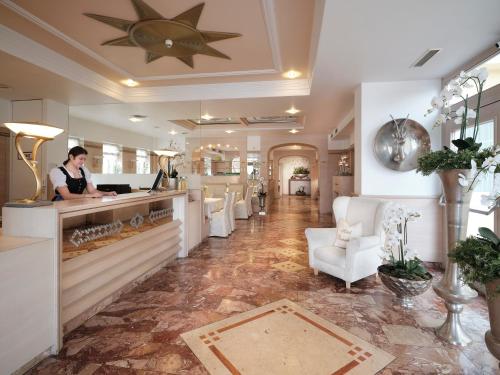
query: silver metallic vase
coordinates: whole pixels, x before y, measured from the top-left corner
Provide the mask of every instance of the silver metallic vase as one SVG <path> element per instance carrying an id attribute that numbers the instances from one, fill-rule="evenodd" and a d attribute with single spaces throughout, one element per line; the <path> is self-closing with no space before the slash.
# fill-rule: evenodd
<path id="1" fill-rule="evenodd" d="M 462 282 L 460 278 L 461 272 L 456 262 L 454 262 L 448 257 L 448 253 L 453 250 L 456 246 L 457 241 L 466 239 L 469 210 L 472 193 L 472 189 L 466 186 L 462 186 L 459 181 L 471 183 L 472 179 L 471 174 L 471 170 L 463 169 L 455 169 L 451 170 L 445 170 L 438 173 L 441 180 L 446 201 L 447 243 L 447 250 L 445 262 L 445 273 L 442 279 L 432 286 L 437 295 L 444 299 L 448 313 L 447 318 L 443 325 L 436 332 L 437 336 L 454 345 L 465 346 L 471 343 L 471 339 L 464 330 L 461 324 L 460 315 L 463 309 L 463 304 L 469 303 L 473 298 L 477 297 L 477 292 Z"/>

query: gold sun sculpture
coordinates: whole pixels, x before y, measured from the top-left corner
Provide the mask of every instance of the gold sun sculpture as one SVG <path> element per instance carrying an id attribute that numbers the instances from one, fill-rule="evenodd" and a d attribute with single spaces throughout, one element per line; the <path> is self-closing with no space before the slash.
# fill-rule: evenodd
<path id="1" fill-rule="evenodd" d="M 199 54 L 228 59 L 230 57 L 208 45 L 206 43 L 242 36 L 238 33 L 234 33 L 198 30 L 196 27 L 205 3 L 199 4 L 171 19 L 167 19 L 141 0 L 131 0 L 134 7 L 139 17 L 139 21 L 132 21 L 106 16 L 88 13 L 84 15 L 129 33 L 126 36 L 104 42 L 102 45 L 140 47 L 146 50 L 146 64 L 165 56 L 175 57 L 194 69 L 193 56 Z"/>

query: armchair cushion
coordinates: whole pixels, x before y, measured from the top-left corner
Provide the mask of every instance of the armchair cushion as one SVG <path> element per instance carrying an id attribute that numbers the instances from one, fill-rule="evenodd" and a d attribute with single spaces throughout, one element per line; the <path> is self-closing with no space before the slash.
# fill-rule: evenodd
<path id="1" fill-rule="evenodd" d="M 343 268 L 345 267 L 346 261 L 346 250 L 342 248 L 334 246 L 325 246 L 314 249 L 314 254 L 315 258 L 328 264 Z"/>
<path id="2" fill-rule="evenodd" d="M 308 228 L 304 231 L 307 239 L 308 245 L 309 250 L 311 251 L 319 247 L 326 246 L 332 246 L 335 241 L 337 232 L 337 228 Z"/>
<path id="3" fill-rule="evenodd" d="M 350 250 L 361 251 L 373 248 L 374 247 L 380 247 L 381 245 L 381 240 L 379 236 L 364 236 L 356 238 L 352 238 L 348 245 L 348 249 Z"/>
<path id="4" fill-rule="evenodd" d="M 339 222 L 337 229 L 337 237 L 333 245 L 340 248 L 346 249 L 348 243 L 351 238 L 361 237 L 362 233 L 362 221 L 352 225 L 349 225 L 347 221 L 342 218 Z"/>

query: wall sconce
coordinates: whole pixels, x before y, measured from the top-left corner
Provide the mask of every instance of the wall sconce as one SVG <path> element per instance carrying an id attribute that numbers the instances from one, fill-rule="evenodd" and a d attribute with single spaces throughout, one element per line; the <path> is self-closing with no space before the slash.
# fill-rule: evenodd
<path id="1" fill-rule="evenodd" d="M 61 134 L 64 130 L 59 128 L 48 125 L 28 122 L 20 123 L 10 122 L 12 123 L 5 123 L 5 126 L 14 133 L 16 134 L 15 143 L 16 150 L 21 158 L 29 167 L 36 179 L 36 191 L 30 199 L 24 199 L 13 202 L 9 202 L 4 206 L 23 207 L 33 207 L 38 206 L 51 205 L 53 202 L 41 201 L 37 201 L 41 193 L 42 186 L 40 172 L 38 169 L 37 154 L 40 147 L 44 142 L 54 139 L 57 135 Z M 28 138 L 36 140 L 33 146 L 31 160 L 28 160 L 21 147 L 20 143 L 22 138 Z"/>

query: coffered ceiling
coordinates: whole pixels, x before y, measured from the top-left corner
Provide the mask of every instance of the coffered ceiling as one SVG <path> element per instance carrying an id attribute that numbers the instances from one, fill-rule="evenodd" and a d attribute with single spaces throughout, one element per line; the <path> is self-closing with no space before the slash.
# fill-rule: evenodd
<path id="1" fill-rule="evenodd" d="M 294 0 L 206 0 L 197 27 L 201 30 L 241 33 L 241 37 L 213 42 L 209 44 L 232 59 L 226 60 L 204 55 L 194 55 L 194 69 L 175 58 L 165 57 L 146 64 L 143 50 L 139 48 L 101 45 L 105 41 L 123 36 L 124 32 L 88 17 L 83 13 L 93 13 L 127 20 L 136 21 L 138 17 L 131 0 L 46 0 L 42 1 L 22 0 L 1 0 L 0 23 L 31 38 L 56 52 L 72 59 L 77 58 L 80 64 L 111 80 L 132 78 L 140 82 L 142 86 L 163 86 L 173 80 L 189 83 L 196 79 L 196 83 L 227 82 L 227 77 L 231 77 L 231 81 L 265 80 L 282 79 L 283 69 L 293 68 L 302 72 L 307 76 L 309 69 L 309 47 L 314 7 L 314 1 Z M 144 0 L 145 3 L 164 17 L 170 19 L 198 4 L 201 0 Z"/>

